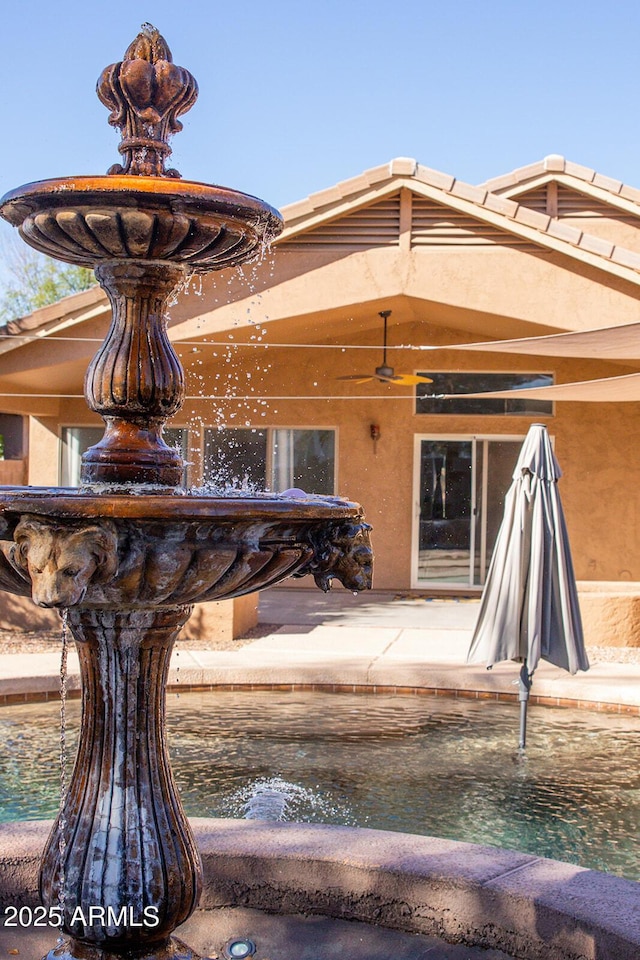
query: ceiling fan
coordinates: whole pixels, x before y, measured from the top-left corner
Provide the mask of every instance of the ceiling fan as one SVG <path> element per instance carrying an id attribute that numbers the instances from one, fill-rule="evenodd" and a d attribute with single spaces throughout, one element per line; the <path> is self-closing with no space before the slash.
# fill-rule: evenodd
<path id="1" fill-rule="evenodd" d="M 351 381 L 357 383 L 364 383 L 374 380 L 403 386 L 424 383 L 433 383 L 431 379 L 426 377 L 412 374 L 395 373 L 394 368 L 387 364 L 387 321 L 392 311 L 388 310 L 379 311 L 379 316 L 383 318 L 384 324 L 383 347 L 383 356 L 382 365 L 375 368 L 375 372 L 340 376 L 335 379 L 342 381 Z"/>

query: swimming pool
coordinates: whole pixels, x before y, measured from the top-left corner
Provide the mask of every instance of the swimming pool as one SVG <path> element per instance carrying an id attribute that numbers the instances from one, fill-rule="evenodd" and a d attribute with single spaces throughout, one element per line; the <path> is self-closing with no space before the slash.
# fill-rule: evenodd
<path id="1" fill-rule="evenodd" d="M 336 823 L 437 836 L 511 848 L 640 879 L 637 839 L 640 832 L 640 718 L 531 706 L 526 757 L 517 752 L 517 705 L 426 697 L 290 692 L 215 692 L 168 694 L 168 730 L 175 775 L 187 813 L 192 816 L 250 817 Z M 57 809 L 59 785 L 58 703 L 42 703 L 0 709 L 0 821 L 52 817 Z M 79 702 L 67 705 L 70 756 L 78 728 Z"/>

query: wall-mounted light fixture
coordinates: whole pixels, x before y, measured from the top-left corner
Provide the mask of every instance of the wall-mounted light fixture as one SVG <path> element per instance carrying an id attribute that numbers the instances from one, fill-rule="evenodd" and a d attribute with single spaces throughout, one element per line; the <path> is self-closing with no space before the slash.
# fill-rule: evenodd
<path id="1" fill-rule="evenodd" d="M 380 438 L 381 434 L 380 426 L 377 424 L 370 424 L 370 434 L 373 444 L 374 454 L 377 454 L 377 442 Z"/>

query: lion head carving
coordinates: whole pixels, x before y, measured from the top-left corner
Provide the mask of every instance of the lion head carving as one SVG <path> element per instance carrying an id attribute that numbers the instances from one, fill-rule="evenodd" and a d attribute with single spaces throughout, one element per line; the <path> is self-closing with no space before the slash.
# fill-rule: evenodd
<path id="1" fill-rule="evenodd" d="M 319 587 L 326 592 L 330 589 L 332 579 L 337 579 L 345 588 L 356 591 L 371 589 L 373 557 L 369 534 L 372 526 L 363 521 L 346 521 L 335 525 L 321 542 L 315 546 L 314 556 L 308 564 L 295 575 L 300 576 L 311 573 Z"/>
<path id="2" fill-rule="evenodd" d="M 14 543 L 8 559 L 19 572 L 26 572 L 31 580 L 33 601 L 39 606 L 61 608 L 73 606 L 82 602 L 90 584 L 107 582 L 115 576 L 118 568 L 117 549 L 117 532 L 114 524 L 107 519 L 85 526 L 67 526 L 47 521 L 37 517 L 27 515 L 22 517 L 14 532 Z"/>

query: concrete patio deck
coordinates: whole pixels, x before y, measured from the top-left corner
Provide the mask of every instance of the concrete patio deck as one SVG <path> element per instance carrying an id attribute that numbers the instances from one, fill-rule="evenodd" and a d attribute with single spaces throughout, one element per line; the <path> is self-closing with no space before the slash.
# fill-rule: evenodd
<path id="1" fill-rule="evenodd" d="M 355 596 L 341 588 L 325 595 L 316 590 L 272 589 L 260 598 L 260 621 L 273 627 L 270 633 L 232 650 L 194 650 L 176 645 L 169 682 L 185 688 L 214 686 L 296 686 L 351 690 L 422 692 L 438 695 L 472 696 L 505 700 L 516 698 L 517 665 L 505 662 L 488 671 L 482 664 L 466 665 L 466 655 L 479 607 L 479 600 L 396 598 L 393 594 L 376 591 Z M 595 663 L 588 672 L 573 676 L 542 661 L 535 675 L 531 701 L 553 705 L 585 707 L 640 715 L 640 664 L 616 662 Z M 13 654 L 0 657 L 0 703 L 57 696 L 59 685 L 59 655 L 47 654 Z M 79 690 L 79 670 L 75 650 L 68 651 L 69 691 Z"/>

